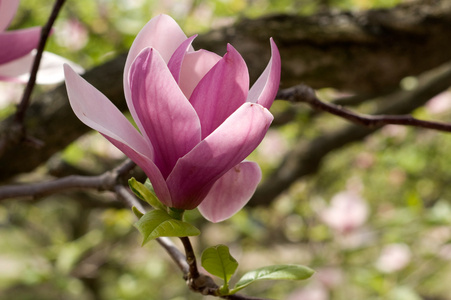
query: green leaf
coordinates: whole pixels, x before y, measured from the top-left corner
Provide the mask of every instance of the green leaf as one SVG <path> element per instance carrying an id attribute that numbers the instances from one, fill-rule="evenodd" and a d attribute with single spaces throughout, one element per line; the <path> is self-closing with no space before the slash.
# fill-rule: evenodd
<path id="1" fill-rule="evenodd" d="M 135 224 L 138 230 L 140 231 L 144 238 L 142 245 L 146 244 L 149 241 L 156 238 L 166 236 L 176 237 L 195 236 L 200 234 L 200 231 L 195 227 L 189 223 L 174 219 L 164 211 L 160 210 L 153 210 L 143 215 Z"/>
<path id="2" fill-rule="evenodd" d="M 166 208 L 158 199 L 154 193 L 151 186 L 150 182 L 145 181 L 147 182 L 145 184 L 139 183 L 134 177 L 130 178 L 128 182 L 129 186 L 135 195 L 139 197 L 141 200 L 145 201 L 150 204 L 150 205 L 156 209 L 166 210 Z"/>
<path id="3" fill-rule="evenodd" d="M 297 265 L 275 265 L 271 266 L 263 267 L 247 273 L 238 281 L 234 289 L 230 290 L 230 294 L 236 293 L 238 291 L 244 288 L 250 284 L 256 281 L 263 280 L 303 280 L 308 278 L 312 276 L 314 272 L 313 270 L 305 266 Z"/>
<path id="4" fill-rule="evenodd" d="M 227 287 L 227 284 L 231 277 L 235 272 L 238 266 L 238 262 L 230 255 L 229 248 L 224 245 L 218 245 L 211 247 L 207 248 L 202 254 L 201 261 L 202 266 L 211 274 L 224 279 L 225 287 Z"/>
<path id="5" fill-rule="evenodd" d="M 133 205 L 132 210 L 133 212 L 138 219 L 140 219 L 144 214 L 140 211 L 139 210 L 139 209 L 134 206 Z"/>

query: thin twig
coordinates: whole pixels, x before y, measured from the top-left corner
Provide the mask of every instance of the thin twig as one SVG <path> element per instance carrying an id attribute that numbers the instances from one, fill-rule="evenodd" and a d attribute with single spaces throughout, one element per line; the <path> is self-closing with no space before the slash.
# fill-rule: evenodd
<path id="1" fill-rule="evenodd" d="M 42 29 L 36 55 L 34 60 L 29 79 L 20 103 L 16 112 L 15 117 L 16 122 L 21 123 L 24 121 L 25 113 L 29 105 L 31 94 L 34 88 L 36 81 L 37 74 L 42 56 L 46 43 L 52 29 L 54 23 L 63 5 L 66 0 L 57 0 L 54 5 L 50 16 L 46 24 Z"/>
<path id="2" fill-rule="evenodd" d="M 299 103 L 306 103 L 314 109 L 320 111 L 324 111 L 335 115 L 359 125 L 362 125 L 369 128 L 376 128 L 391 124 L 397 125 L 401 125 L 431 129 L 446 132 L 451 132 L 451 124 L 447 123 L 421 120 L 415 118 L 410 115 L 366 115 L 353 112 L 341 106 L 324 102 L 317 98 L 313 89 L 305 85 L 301 84 L 290 88 L 279 91 L 277 98 L 283 100 Z"/>

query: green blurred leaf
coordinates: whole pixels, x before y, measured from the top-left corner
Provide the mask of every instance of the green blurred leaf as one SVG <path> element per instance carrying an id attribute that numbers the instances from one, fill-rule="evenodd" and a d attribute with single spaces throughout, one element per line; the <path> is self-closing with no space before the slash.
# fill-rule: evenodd
<path id="1" fill-rule="evenodd" d="M 200 231 L 195 227 L 189 223 L 174 219 L 168 214 L 164 211 L 160 210 L 155 210 L 148 212 L 141 217 L 139 221 L 134 224 L 144 237 L 142 245 L 146 244 L 149 241 L 156 238 L 166 236 L 178 237 L 193 236 L 199 235 Z"/>
<path id="2" fill-rule="evenodd" d="M 139 209 L 134 206 L 133 205 L 132 210 L 133 212 L 138 219 L 139 219 L 145 214 L 143 213 L 140 211 L 139 210 Z"/>
<path id="3" fill-rule="evenodd" d="M 229 248 L 225 245 L 218 245 L 211 247 L 207 248 L 202 254 L 201 261 L 202 266 L 211 274 L 224 279 L 225 287 L 227 287 L 227 284 L 231 277 L 235 272 L 238 266 L 238 262 L 230 255 Z"/>
<path id="4" fill-rule="evenodd" d="M 141 200 L 145 201 L 149 204 L 156 209 L 166 210 L 166 207 L 161 203 L 153 192 L 151 188 L 150 182 L 145 184 L 139 183 L 134 177 L 130 178 L 128 182 L 129 186 L 135 195 L 139 197 Z"/>
<path id="5" fill-rule="evenodd" d="M 313 270 L 305 266 L 297 265 L 275 265 L 271 266 L 263 267 L 247 273 L 238 281 L 234 289 L 231 290 L 230 293 L 235 293 L 240 290 L 244 288 L 250 284 L 256 281 L 263 280 L 303 280 L 308 278 L 312 276 L 314 272 Z"/>

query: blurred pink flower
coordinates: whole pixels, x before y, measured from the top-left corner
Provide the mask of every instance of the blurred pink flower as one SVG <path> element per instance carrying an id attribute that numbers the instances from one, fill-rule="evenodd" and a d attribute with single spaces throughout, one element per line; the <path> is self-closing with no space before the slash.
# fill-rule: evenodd
<path id="1" fill-rule="evenodd" d="M 66 85 L 71 105 L 75 113 L 82 122 L 98 131 L 142 168 L 149 178 L 160 201 L 170 207 L 181 209 L 193 209 L 198 207 L 203 216 L 214 223 L 228 218 L 241 209 L 251 197 L 261 178 L 260 166 L 253 162 L 243 161 L 261 142 L 273 118 L 268 109 L 273 103 L 279 85 L 281 64 L 278 50 L 274 42 L 270 40 L 272 56 L 265 70 L 250 90 L 248 70 L 243 58 L 231 45 L 227 45 L 227 53 L 222 57 L 202 49 L 195 52 L 191 44 L 195 36 L 188 38 L 174 20 L 166 15 L 159 15 L 151 20 L 138 34 L 128 54 L 124 72 L 124 91 L 130 112 L 137 125 L 139 132 L 106 97 L 65 65 Z"/>
<path id="2" fill-rule="evenodd" d="M 344 275 L 342 269 L 334 267 L 324 267 L 326 268 L 317 269 L 316 272 L 316 279 L 325 287 L 330 290 L 338 286 L 343 283 L 344 277 Z"/>
<path id="3" fill-rule="evenodd" d="M 376 268 L 382 272 L 387 273 L 392 273 L 400 270 L 404 268 L 408 265 L 411 260 L 411 253 L 410 248 L 405 244 L 399 243 L 395 243 L 384 246 L 382 250 L 380 255 L 375 264 Z"/>
<path id="4" fill-rule="evenodd" d="M 287 141 L 282 135 L 279 131 L 270 129 L 267 133 L 264 139 L 260 145 L 258 149 L 258 154 L 265 158 L 265 163 L 275 163 L 283 158 L 288 149 Z"/>
<path id="5" fill-rule="evenodd" d="M 16 13 L 19 5 L 19 0 L 0 0 L 0 81 L 28 82 L 29 74 L 35 55 L 35 51 L 33 51 L 38 45 L 40 37 L 41 27 L 35 27 L 11 31 L 5 31 Z M 65 59 L 54 54 L 45 52 L 42 58 L 41 63 L 36 82 L 42 84 L 52 84 L 62 81 L 64 78 L 62 66 L 65 63 L 71 64 L 76 71 L 80 73 L 84 71 L 81 67 Z"/>
<path id="6" fill-rule="evenodd" d="M 428 112 L 432 114 L 439 114 L 447 111 L 451 109 L 451 92 L 449 91 L 445 91 L 441 93 L 432 98 L 426 103 L 425 107 Z"/>
<path id="7" fill-rule="evenodd" d="M 368 215 L 368 207 L 365 201 L 357 192 L 349 191 L 343 191 L 333 196 L 329 207 L 320 212 L 320 217 L 323 222 L 331 228 L 341 234 L 347 234 L 362 226 L 366 222 Z"/>
<path id="8" fill-rule="evenodd" d="M 329 294 L 329 293 L 325 287 L 319 284 L 313 284 L 315 285 L 310 285 L 299 289 L 294 291 L 288 296 L 287 300 L 326 300 L 330 299 Z"/>
<path id="9" fill-rule="evenodd" d="M 60 45 L 69 49 L 72 51 L 76 51 L 83 48 L 87 43 L 89 39 L 88 31 L 82 23 L 75 19 L 69 19 L 71 20 L 66 20 L 58 25 L 55 29 L 56 42 Z"/>

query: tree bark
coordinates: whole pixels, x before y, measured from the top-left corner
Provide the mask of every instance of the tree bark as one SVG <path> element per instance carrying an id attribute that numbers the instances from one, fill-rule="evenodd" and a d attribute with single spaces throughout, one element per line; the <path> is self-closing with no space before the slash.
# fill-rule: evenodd
<path id="1" fill-rule="evenodd" d="M 374 93 L 396 88 L 402 78 L 416 75 L 433 68 L 451 59 L 450 42 L 448 38 L 451 26 L 451 1 L 445 0 L 436 1 L 419 1 L 399 6 L 392 9 L 371 10 L 358 12 L 328 12 L 307 17 L 291 15 L 275 15 L 253 20 L 242 20 L 234 26 L 213 31 L 195 40 L 195 45 L 221 53 L 225 51 L 224 41 L 231 42 L 243 56 L 250 69 L 251 77 L 255 80 L 262 70 L 269 54 L 268 38 L 272 36 L 280 49 L 282 60 L 282 88 L 304 83 L 314 88 L 330 87 L 360 93 Z"/>

